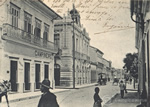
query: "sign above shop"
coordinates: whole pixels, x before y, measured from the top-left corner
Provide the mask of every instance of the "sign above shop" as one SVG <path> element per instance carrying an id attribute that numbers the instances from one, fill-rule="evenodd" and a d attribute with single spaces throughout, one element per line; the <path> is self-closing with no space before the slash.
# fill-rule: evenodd
<path id="1" fill-rule="evenodd" d="M 50 53 L 40 51 L 36 50 L 35 51 L 35 56 L 38 57 L 48 58 L 52 59 L 52 54 Z"/>

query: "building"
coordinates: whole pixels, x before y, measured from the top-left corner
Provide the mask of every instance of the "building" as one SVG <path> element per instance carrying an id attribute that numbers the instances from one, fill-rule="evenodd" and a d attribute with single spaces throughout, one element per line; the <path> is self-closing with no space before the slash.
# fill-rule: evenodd
<path id="1" fill-rule="evenodd" d="M 57 44 L 59 48 L 59 52 L 55 57 L 55 85 L 60 86 L 66 86 L 71 87 L 75 84 L 78 85 L 90 83 L 90 65 L 89 48 L 90 40 L 89 35 L 86 31 L 86 30 L 81 24 L 80 19 L 80 15 L 79 13 L 75 8 L 73 4 L 73 8 L 70 12 L 69 9 L 67 15 L 64 15 L 62 20 L 57 20 L 55 21 L 54 40 L 55 44 Z"/>
<path id="2" fill-rule="evenodd" d="M 133 22 L 135 22 L 136 25 L 135 46 L 137 48 L 138 52 L 138 75 L 139 89 L 139 93 L 142 99 L 141 102 L 143 104 L 147 107 L 149 107 L 150 103 L 150 56 L 150 36 L 149 38 L 150 32 L 150 22 L 149 24 L 150 16 L 150 1 L 148 0 L 131 0 L 130 5 L 131 3 L 131 18 Z M 134 18 L 135 16 L 135 20 Z"/>
<path id="3" fill-rule="evenodd" d="M 106 60 L 104 57 L 103 60 L 103 66 L 104 64 L 103 69 L 103 73 L 106 73 L 107 77 L 106 75 L 107 79 L 111 77 L 111 63 L 113 62 Z"/>
<path id="4" fill-rule="evenodd" d="M 91 66 L 90 64 L 91 70 L 91 81 L 92 83 L 97 82 L 98 82 L 98 74 L 100 73 L 104 73 L 103 69 L 104 67 L 103 61 L 103 57 L 104 53 L 98 49 L 92 46 L 91 45 L 89 50 L 91 51 L 89 51 L 90 55 L 90 60 Z"/>
<path id="5" fill-rule="evenodd" d="M 62 18 L 42 2 L 41 1 L 25 0 L 18 1 L 14 0 L 6 0 L 0 7 L 1 12 L 0 23 L 0 74 L 4 80 L 6 79 L 11 81 L 11 90 L 14 92 L 31 92 L 38 91 L 40 87 L 39 84 L 44 78 L 48 78 L 51 82 L 51 87 L 55 88 L 54 87 L 54 55 L 57 53 L 58 49 L 56 45 L 54 43 L 54 23 L 53 19 L 60 19 Z"/>

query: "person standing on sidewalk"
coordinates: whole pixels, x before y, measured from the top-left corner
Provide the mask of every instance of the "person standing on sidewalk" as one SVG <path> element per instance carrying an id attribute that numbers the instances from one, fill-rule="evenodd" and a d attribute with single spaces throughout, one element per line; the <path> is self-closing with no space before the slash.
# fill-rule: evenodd
<path id="1" fill-rule="evenodd" d="M 121 80 L 119 85 L 120 89 L 120 94 L 122 99 L 124 96 L 124 94 L 125 86 L 122 80 Z"/>
<path id="2" fill-rule="evenodd" d="M 102 100 L 99 95 L 99 92 L 100 90 L 97 86 L 95 89 L 94 99 L 94 103 L 93 107 L 103 107 L 101 106 Z"/>
<path id="3" fill-rule="evenodd" d="M 52 89 L 50 86 L 50 81 L 48 79 L 44 79 L 41 84 L 41 88 L 40 89 L 43 94 L 42 95 L 39 101 L 38 107 L 59 107 L 58 102 L 57 104 L 56 96 L 48 90 L 51 88 Z"/>
<path id="4" fill-rule="evenodd" d="M 132 78 L 130 78 L 130 84 L 132 84 Z"/>

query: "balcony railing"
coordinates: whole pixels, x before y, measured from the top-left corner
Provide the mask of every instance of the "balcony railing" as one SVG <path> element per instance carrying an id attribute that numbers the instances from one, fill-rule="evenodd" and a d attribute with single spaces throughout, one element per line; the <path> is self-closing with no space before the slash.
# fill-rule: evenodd
<path id="1" fill-rule="evenodd" d="M 89 61 L 90 59 L 90 57 L 85 54 L 83 54 L 79 52 L 75 51 L 75 58 L 81 59 Z"/>
<path id="2" fill-rule="evenodd" d="M 29 33 L 23 30 L 13 26 L 9 24 L 3 24 L 3 33 L 2 38 L 8 40 L 6 39 L 10 40 L 14 40 L 16 42 L 22 42 L 27 43 L 40 47 L 51 50 L 52 51 L 53 51 L 57 52 L 58 50 L 57 44 L 56 46 L 53 42 L 52 42 L 45 40 L 42 38 L 38 37 L 35 35 Z"/>
<path id="3" fill-rule="evenodd" d="M 76 58 L 80 58 L 80 53 L 76 51 L 75 52 L 75 56 Z"/>
<path id="4" fill-rule="evenodd" d="M 82 54 L 81 58 L 85 60 L 87 60 L 87 55 L 86 54 Z"/>

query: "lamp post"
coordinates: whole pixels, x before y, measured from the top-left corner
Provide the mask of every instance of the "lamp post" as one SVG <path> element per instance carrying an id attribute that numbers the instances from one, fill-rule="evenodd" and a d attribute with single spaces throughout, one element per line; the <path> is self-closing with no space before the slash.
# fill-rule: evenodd
<path id="1" fill-rule="evenodd" d="M 73 17 L 72 15 L 73 23 L 73 88 L 75 88 L 75 39 L 74 26 L 74 18 L 75 14 L 74 16 L 75 12 L 75 8 L 73 4 Z"/>

